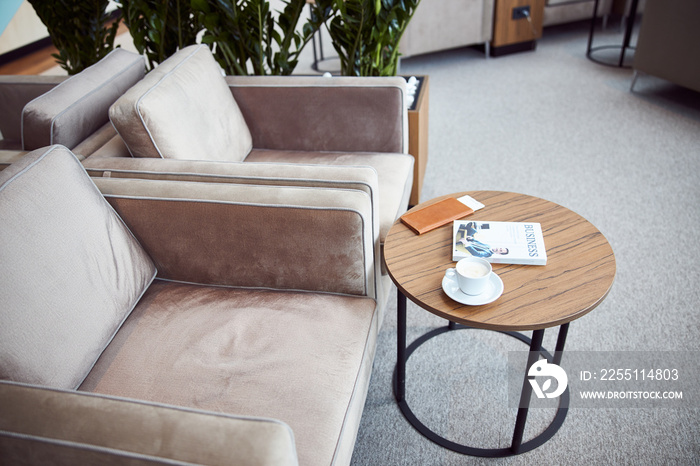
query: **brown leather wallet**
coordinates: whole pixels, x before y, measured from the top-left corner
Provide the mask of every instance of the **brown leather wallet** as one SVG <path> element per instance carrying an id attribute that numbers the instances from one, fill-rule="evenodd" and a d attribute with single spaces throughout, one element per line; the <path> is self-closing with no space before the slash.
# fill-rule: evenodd
<path id="1" fill-rule="evenodd" d="M 472 214 L 475 211 L 455 198 L 446 198 L 446 199 L 417 210 L 410 211 L 399 218 L 403 223 L 419 235 L 437 228 L 458 219 Z"/>

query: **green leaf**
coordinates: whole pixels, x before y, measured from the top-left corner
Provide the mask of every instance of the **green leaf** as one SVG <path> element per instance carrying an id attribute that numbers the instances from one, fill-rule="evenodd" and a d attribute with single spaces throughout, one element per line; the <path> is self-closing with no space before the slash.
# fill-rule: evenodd
<path id="1" fill-rule="evenodd" d="M 109 0 L 62 0 L 58 1 L 38 0 L 29 0 L 40 20 L 46 26 L 52 41 L 59 51 L 56 55 L 58 64 L 70 74 L 74 74 L 95 63 L 114 48 L 114 40 L 116 33 L 116 24 L 109 24 L 112 18 L 105 12 Z"/>

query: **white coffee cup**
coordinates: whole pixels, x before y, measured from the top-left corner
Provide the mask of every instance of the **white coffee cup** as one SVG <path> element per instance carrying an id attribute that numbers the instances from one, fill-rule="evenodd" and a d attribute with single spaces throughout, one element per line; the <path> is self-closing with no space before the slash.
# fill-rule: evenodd
<path id="1" fill-rule="evenodd" d="M 484 292 L 489 282 L 492 271 L 492 267 L 490 263 L 484 259 L 479 257 L 467 257 L 458 261 L 455 268 L 456 272 L 457 282 L 461 291 L 468 295 L 478 295 Z"/>

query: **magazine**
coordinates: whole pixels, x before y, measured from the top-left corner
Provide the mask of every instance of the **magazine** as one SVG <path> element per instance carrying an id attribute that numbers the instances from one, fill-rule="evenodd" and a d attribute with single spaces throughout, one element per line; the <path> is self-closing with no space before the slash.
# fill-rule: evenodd
<path id="1" fill-rule="evenodd" d="M 544 240 L 540 223 L 517 222 L 473 221 L 455 220 L 453 228 L 453 260 L 457 261 L 464 257 L 475 256 L 482 257 L 492 263 L 540 265 L 545 265 L 547 260 Z"/>

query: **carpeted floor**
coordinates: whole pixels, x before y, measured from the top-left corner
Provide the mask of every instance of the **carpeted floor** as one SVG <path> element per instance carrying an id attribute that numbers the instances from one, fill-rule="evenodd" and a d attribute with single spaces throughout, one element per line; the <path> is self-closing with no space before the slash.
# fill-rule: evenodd
<path id="1" fill-rule="evenodd" d="M 486 60 L 481 52 L 467 48 L 403 59 L 401 74 L 430 75 L 429 161 L 421 200 L 464 190 L 502 190 L 526 193 L 554 201 L 584 216 L 601 230 L 612 245 L 617 259 L 617 279 L 607 299 L 594 311 L 571 324 L 566 351 L 673 351 L 686 358 L 689 351 L 700 351 L 700 250 L 697 245 L 700 223 L 700 95 L 650 76 L 640 77 L 633 93 L 629 92 L 632 70 L 602 66 L 586 59 L 587 22 L 547 28 L 536 50 Z M 643 465 L 700 464 L 700 400 L 684 400 L 683 408 L 572 408 L 560 431 L 546 444 L 526 454 L 506 459 L 481 459 L 453 453 L 426 440 L 402 417 L 391 392 L 391 379 L 396 357 L 395 297 L 392 298 L 380 335 L 370 388 L 353 457 L 353 465 L 517 465 L 610 464 Z M 509 337 L 488 331 L 468 330 L 448 333 L 423 345 L 408 363 L 407 401 L 424 423 L 453 441 L 500 449 L 510 445 L 516 411 L 507 405 L 505 372 L 509 351 L 524 351 L 524 345 Z M 408 303 L 408 341 L 446 322 Z M 552 411 L 532 409 L 524 439 L 532 438 L 550 422 Z M 295 74 L 313 74 L 311 43 L 302 56 Z M 595 36 L 602 43 L 621 43 L 621 37 L 613 30 Z M 545 347 L 553 348 L 557 332 L 550 330 L 545 334 Z M 324 69 L 334 69 L 333 60 L 323 63 Z M 334 55 L 326 40 L 325 56 Z"/>
<path id="2" fill-rule="evenodd" d="M 631 94 L 631 70 L 603 66 L 586 59 L 587 23 L 548 28 L 535 50 L 486 60 L 481 52 L 468 48 L 403 59 L 401 74 L 430 75 L 429 161 L 421 200 L 457 191 L 489 189 L 522 192 L 554 201 L 582 215 L 599 228 L 613 246 L 617 261 L 616 281 L 608 298 L 594 311 L 571 324 L 567 345 L 568 351 L 699 351 L 700 251 L 696 244 L 700 219 L 700 95 L 653 77 L 642 76 Z M 534 451 L 509 459 L 479 459 L 452 453 L 426 440 L 407 423 L 396 406 L 391 390 L 391 377 L 395 360 L 395 302 L 393 298 L 382 330 L 370 389 L 353 458 L 353 465 L 560 464 L 691 464 L 700 462 L 700 401 L 688 401 L 683 408 L 572 408 L 561 430 L 549 442 Z M 408 368 L 408 401 L 420 419 L 452 440 L 487 447 L 509 446 L 515 411 L 504 406 L 505 386 L 503 372 L 509 351 L 522 351 L 524 346 L 510 337 L 485 331 L 457 331 L 430 341 L 411 357 Z M 409 303 L 409 340 L 445 322 Z M 525 436 L 529 439 L 548 423 L 552 412 L 532 409 Z M 556 331 L 545 334 L 545 346 L 553 349 Z"/>

